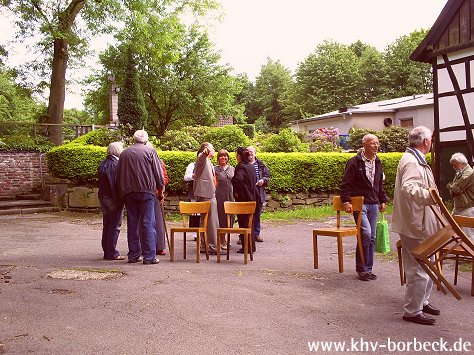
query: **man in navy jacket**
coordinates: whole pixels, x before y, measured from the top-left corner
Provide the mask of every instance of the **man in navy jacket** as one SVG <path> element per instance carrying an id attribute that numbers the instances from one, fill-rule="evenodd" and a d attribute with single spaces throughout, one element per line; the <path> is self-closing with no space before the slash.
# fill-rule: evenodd
<path id="1" fill-rule="evenodd" d="M 362 246 L 365 258 L 365 265 L 361 259 L 359 253 L 356 253 L 356 269 L 360 280 L 365 281 L 376 280 L 377 276 L 372 272 L 374 257 L 376 227 L 378 216 L 378 212 L 384 212 L 387 199 L 383 185 L 384 176 L 380 160 L 377 156 L 379 145 L 379 140 L 374 134 L 366 134 L 362 140 L 363 147 L 358 154 L 347 162 L 343 178 L 340 187 L 340 193 L 344 206 L 345 212 L 354 213 L 354 217 L 357 221 L 358 213 L 353 211 L 350 199 L 353 196 L 364 196 L 364 203 L 362 211 L 361 236 Z"/>

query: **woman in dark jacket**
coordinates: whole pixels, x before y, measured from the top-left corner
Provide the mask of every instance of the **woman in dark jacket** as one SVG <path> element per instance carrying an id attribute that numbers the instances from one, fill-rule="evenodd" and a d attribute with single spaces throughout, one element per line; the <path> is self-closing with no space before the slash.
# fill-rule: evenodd
<path id="1" fill-rule="evenodd" d="M 239 147 L 236 152 L 236 156 L 238 163 L 235 169 L 234 177 L 232 178 L 233 192 L 235 201 L 240 202 L 253 201 L 257 201 L 258 196 L 258 191 L 256 187 L 256 174 L 255 169 L 252 164 L 249 163 L 249 152 L 246 148 Z M 248 227 L 249 220 L 248 216 L 240 215 L 238 217 L 239 227 L 244 228 Z M 252 248 L 255 253 L 255 238 L 252 232 Z M 243 247 L 237 251 L 243 254 Z"/>

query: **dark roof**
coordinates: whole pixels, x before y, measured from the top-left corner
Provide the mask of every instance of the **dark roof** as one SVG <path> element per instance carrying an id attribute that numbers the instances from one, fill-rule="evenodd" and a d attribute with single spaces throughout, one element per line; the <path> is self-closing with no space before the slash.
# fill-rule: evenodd
<path id="1" fill-rule="evenodd" d="M 410 56 L 410 60 L 421 62 L 432 63 L 433 59 L 441 54 L 450 52 L 464 48 L 474 46 L 473 42 L 470 37 L 470 30 L 472 19 L 471 11 L 469 11 L 469 0 L 448 0 L 446 4 L 425 38 Z M 468 15 L 469 19 L 468 23 L 462 22 L 466 18 L 459 19 L 462 4 L 463 8 L 462 15 Z M 465 38 L 465 32 L 461 32 L 465 25 L 469 31 L 469 38 Z M 459 33 L 454 33 L 450 31 L 450 23 L 452 29 L 458 30 Z M 468 11 L 463 11 L 466 6 Z"/>

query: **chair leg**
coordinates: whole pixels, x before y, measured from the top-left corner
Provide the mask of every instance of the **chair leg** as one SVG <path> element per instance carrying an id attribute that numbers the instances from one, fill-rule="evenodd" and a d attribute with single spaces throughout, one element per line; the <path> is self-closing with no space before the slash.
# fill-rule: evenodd
<path id="1" fill-rule="evenodd" d="M 249 247 L 250 261 L 253 261 L 253 232 L 250 232 L 248 238 L 249 243 Z"/>
<path id="2" fill-rule="evenodd" d="M 174 258 L 174 231 L 171 231 L 170 242 L 170 262 L 173 262 Z"/>
<path id="3" fill-rule="evenodd" d="M 220 254 L 221 250 L 220 235 L 222 235 L 218 233 L 217 236 L 216 250 L 217 252 L 217 263 L 220 263 L 221 259 Z"/>
<path id="4" fill-rule="evenodd" d="M 205 251 L 206 256 L 206 260 L 209 260 L 209 245 L 208 241 L 207 232 L 205 232 L 203 233 L 204 237 Z"/>
<path id="5" fill-rule="evenodd" d="M 201 237 L 201 233 L 199 232 L 195 234 L 197 235 L 197 237 L 196 242 L 197 240 L 197 244 L 196 259 L 196 263 L 199 263 L 200 261 L 200 253 Z"/>
<path id="6" fill-rule="evenodd" d="M 401 251 L 402 247 L 401 243 L 398 243 L 397 241 L 397 246 L 398 262 L 399 266 L 400 282 L 402 287 L 405 283 L 405 276 L 403 266 L 402 253 Z"/>
<path id="7" fill-rule="evenodd" d="M 423 268 L 432 279 L 441 291 L 445 294 L 448 293 L 443 285 L 454 295 L 456 299 L 461 300 L 462 298 L 460 295 L 451 285 L 444 277 L 440 271 L 437 266 L 432 265 L 429 260 L 421 260 L 423 261 L 418 260 L 419 263 Z M 437 276 L 435 277 L 431 277 L 432 276 Z"/>
<path id="8" fill-rule="evenodd" d="M 342 237 L 337 237 L 337 241 L 338 257 L 338 263 L 339 273 L 343 273 L 343 252 Z"/>
<path id="9" fill-rule="evenodd" d="M 246 233 L 244 233 L 243 247 L 244 251 L 244 264 L 247 264 L 248 262 L 248 251 L 249 241 L 248 234 Z"/>
<path id="10" fill-rule="evenodd" d="M 459 260 L 456 256 L 455 263 L 455 268 L 454 281 L 454 285 L 457 285 L 458 274 Z"/>
<path id="11" fill-rule="evenodd" d="M 357 246 L 361 259 L 362 264 L 365 264 L 365 257 L 363 248 L 362 243 L 361 237 L 358 233 L 357 238 Z"/>
<path id="12" fill-rule="evenodd" d="M 318 269 L 318 244 L 317 235 L 313 234 L 313 265 L 314 269 Z"/>
<path id="13" fill-rule="evenodd" d="M 230 252 L 231 236 L 231 234 L 229 233 L 227 233 L 227 260 L 229 260 Z"/>
<path id="14" fill-rule="evenodd" d="M 471 277 L 471 296 L 474 296 L 474 258 L 471 265 L 472 272 Z"/>
<path id="15" fill-rule="evenodd" d="M 186 259 L 187 257 L 186 239 L 186 232 L 183 232 L 183 258 Z"/>

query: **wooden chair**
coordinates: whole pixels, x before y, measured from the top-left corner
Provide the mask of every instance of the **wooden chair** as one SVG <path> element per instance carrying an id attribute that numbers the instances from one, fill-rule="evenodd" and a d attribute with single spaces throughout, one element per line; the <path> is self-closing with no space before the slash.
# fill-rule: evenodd
<path id="1" fill-rule="evenodd" d="M 189 202 L 179 201 L 179 207 L 180 213 L 182 216 L 182 227 L 172 227 L 170 230 L 170 261 L 174 261 L 174 233 L 183 233 L 184 238 L 184 247 L 183 258 L 186 259 L 186 233 L 195 232 L 197 236 L 196 241 L 196 263 L 200 263 L 200 256 L 201 234 L 204 238 L 204 243 L 205 247 L 206 259 L 209 260 L 209 248 L 207 234 L 208 215 L 211 203 L 210 201 L 200 202 Z M 201 214 L 201 225 L 198 227 L 189 227 L 189 217 L 194 214 Z"/>
<path id="2" fill-rule="evenodd" d="M 336 237 L 337 239 L 339 273 L 343 273 L 343 251 L 342 238 L 350 236 L 356 236 L 358 248 L 362 262 L 365 263 L 365 259 L 361 241 L 361 235 L 360 231 L 362 218 L 363 196 L 351 197 L 351 202 L 354 212 L 359 212 L 356 225 L 349 227 L 341 227 L 341 210 L 343 213 L 343 203 L 340 196 L 333 196 L 333 208 L 336 212 L 337 215 L 336 226 L 331 228 L 319 228 L 313 230 L 313 245 L 314 269 L 318 269 L 318 236 L 325 236 Z"/>
<path id="3" fill-rule="evenodd" d="M 442 273 L 440 265 L 446 259 L 448 255 L 458 248 L 460 248 L 472 258 L 474 255 L 474 245 L 461 228 L 447 209 L 435 188 L 429 188 L 430 194 L 437 205 L 430 206 L 443 227 L 440 230 L 430 237 L 425 240 L 416 247 L 411 252 L 420 265 L 443 293 L 447 294 L 447 288 L 458 300 L 462 299 L 460 295 L 446 279 Z"/>
<path id="4" fill-rule="evenodd" d="M 256 201 L 242 202 L 234 202 L 226 201 L 224 204 L 224 210 L 227 216 L 227 228 L 217 228 L 217 240 L 220 241 L 223 234 L 226 239 L 227 247 L 227 260 L 229 260 L 230 250 L 230 234 L 243 234 L 243 239 L 242 245 L 244 252 L 244 264 L 247 264 L 248 260 L 248 254 L 250 254 L 250 260 L 253 261 L 252 236 L 253 216 L 256 206 Z M 231 215 L 247 215 L 249 218 L 248 228 L 233 227 L 231 223 Z M 217 242 L 217 262 L 220 263 L 220 242 Z"/>
<path id="5" fill-rule="evenodd" d="M 458 247 L 450 251 L 445 248 L 442 249 L 440 254 L 443 255 L 443 260 L 451 259 L 455 261 L 454 285 L 457 285 L 459 264 L 462 262 L 467 262 L 472 264 L 471 289 L 471 295 L 474 296 L 474 261 L 467 251 L 461 247 Z M 453 218 L 461 228 L 465 227 L 470 228 L 474 228 L 474 217 L 463 216 L 459 215 L 453 215 Z"/>

